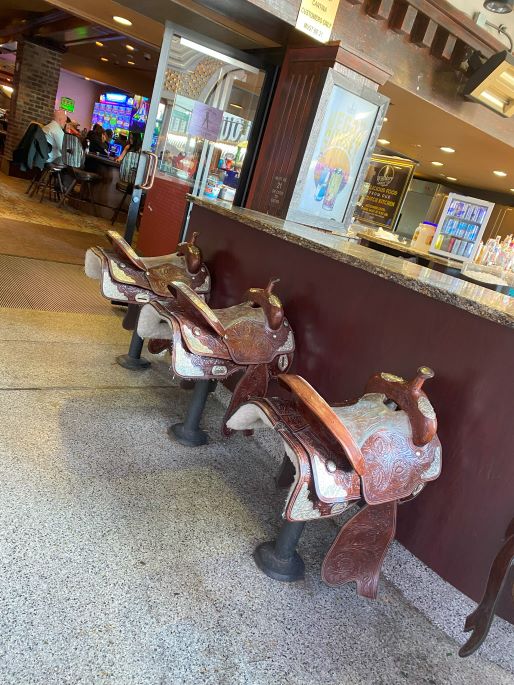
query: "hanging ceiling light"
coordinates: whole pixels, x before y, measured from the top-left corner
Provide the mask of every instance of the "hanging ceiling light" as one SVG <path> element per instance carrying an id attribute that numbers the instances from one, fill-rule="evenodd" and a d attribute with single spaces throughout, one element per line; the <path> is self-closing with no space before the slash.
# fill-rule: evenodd
<path id="1" fill-rule="evenodd" d="M 514 5 L 514 0 L 485 0 L 484 4 L 484 8 L 490 11 L 497 13 L 504 14 L 512 12 Z"/>
<path id="2" fill-rule="evenodd" d="M 494 55 L 478 68 L 469 79 L 463 91 L 465 97 L 480 103 L 484 105 L 505 117 L 510 117 L 514 115 L 514 56 L 505 51 Z"/>

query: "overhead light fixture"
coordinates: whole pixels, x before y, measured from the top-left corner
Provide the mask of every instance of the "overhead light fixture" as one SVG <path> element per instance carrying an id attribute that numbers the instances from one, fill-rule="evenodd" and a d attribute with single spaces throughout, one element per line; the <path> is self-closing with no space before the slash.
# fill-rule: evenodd
<path id="1" fill-rule="evenodd" d="M 483 5 L 485 9 L 497 13 L 504 14 L 509 13 L 513 10 L 514 4 L 514 0 L 485 0 Z"/>
<path id="2" fill-rule="evenodd" d="M 128 63 L 130 65 L 135 65 L 135 62 L 131 60 L 129 60 Z"/>
<path id="3" fill-rule="evenodd" d="M 383 122 L 388 122 L 388 117 L 384 117 L 383 120 Z"/>
<path id="4" fill-rule="evenodd" d="M 124 26 L 132 26 L 132 21 L 120 16 L 114 15 L 113 20 L 117 23 Z"/>
<path id="5" fill-rule="evenodd" d="M 13 87 L 6 85 L 2 85 L 2 88 L 5 93 L 11 96 L 14 90 Z"/>
<path id="6" fill-rule="evenodd" d="M 447 180 L 454 182 L 458 180 L 457 178 L 453 177 L 447 176 Z"/>
<path id="7" fill-rule="evenodd" d="M 382 145 L 389 145 L 390 143 L 390 141 L 386 139 L 378 139 L 377 142 Z"/>
<path id="8" fill-rule="evenodd" d="M 240 105 L 233 103 L 229 103 L 229 106 L 237 109 L 241 109 L 244 108 Z"/>
<path id="9" fill-rule="evenodd" d="M 510 191 L 514 193 L 514 188 L 511 188 Z"/>
<path id="10" fill-rule="evenodd" d="M 506 177 L 507 175 L 507 173 L 503 171 L 499 170 L 496 170 L 492 172 L 499 177 Z"/>
<path id="11" fill-rule="evenodd" d="M 479 67 L 468 80 L 463 92 L 466 98 L 482 104 L 505 117 L 510 117 L 514 115 L 514 56 L 505 50 L 494 55 Z"/>
<path id="12" fill-rule="evenodd" d="M 135 50 L 134 46 L 127 44 L 126 47 L 127 50 L 131 51 L 131 52 Z"/>
<path id="13" fill-rule="evenodd" d="M 95 41 L 95 45 L 99 47 L 103 47 L 104 45 L 105 44 L 99 41 Z"/>
<path id="14" fill-rule="evenodd" d="M 451 147 L 447 146 L 442 146 L 444 147 L 440 147 L 440 149 L 441 151 L 449 154 L 454 153 L 455 153 L 455 149 Z"/>
<path id="15" fill-rule="evenodd" d="M 444 164 L 438 161 L 432 161 L 431 163 L 432 165 L 437 166 L 439 167 L 444 165 Z"/>
<path id="16" fill-rule="evenodd" d="M 90 81 L 90 78 L 88 77 L 84 77 L 85 80 Z"/>
<path id="17" fill-rule="evenodd" d="M 100 60 L 104 62 L 108 62 L 109 61 L 108 58 L 104 57 L 101 57 Z"/>
<path id="18" fill-rule="evenodd" d="M 185 46 L 224 62 L 236 66 L 249 72 L 257 74 L 259 73 L 259 69 L 212 49 L 183 37 L 180 37 L 180 43 Z"/>

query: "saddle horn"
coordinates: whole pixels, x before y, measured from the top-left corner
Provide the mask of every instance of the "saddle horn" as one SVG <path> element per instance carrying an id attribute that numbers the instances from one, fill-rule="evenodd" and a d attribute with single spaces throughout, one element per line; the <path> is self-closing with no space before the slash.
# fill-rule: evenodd
<path id="1" fill-rule="evenodd" d="M 282 324 L 284 318 L 284 314 L 282 304 L 277 295 L 273 293 L 274 285 L 281 280 L 277 278 L 275 279 L 271 278 L 265 289 L 259 288 L 250 288 L 246 294 L 246 300 L 262 308 L 265 314 L 269 327 L 273 330 L 277 330 Z"/>
<path id="2" fill-rule="evenodd" d="M 180 243 L 177 247 L 177 255 L 184 256 L 186 263 L 188 272 L 194 274 L 198 273 L 202 265 L 202 254 L 199 248 L 197 247 L 196 242 L 198 236 L 198 232 L 193 232 L 190 240 Z"/>

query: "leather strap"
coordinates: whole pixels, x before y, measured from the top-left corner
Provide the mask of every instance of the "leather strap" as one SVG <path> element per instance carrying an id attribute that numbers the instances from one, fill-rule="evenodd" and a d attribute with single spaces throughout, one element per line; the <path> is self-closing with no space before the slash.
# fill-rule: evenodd
<path id="1" fill-rule="evenodd" d="M 318 418 L 344 450 L 355 471 L 362 477 L 365 473 L 365 465 L 363 456 L 360 449 L 349 432 L 326 401 L 321 397 L 311 385 L 300 376 L 294 375 L 280 374 L 278 378 L 280 382 L 291 390 L 308 410 Z"/>

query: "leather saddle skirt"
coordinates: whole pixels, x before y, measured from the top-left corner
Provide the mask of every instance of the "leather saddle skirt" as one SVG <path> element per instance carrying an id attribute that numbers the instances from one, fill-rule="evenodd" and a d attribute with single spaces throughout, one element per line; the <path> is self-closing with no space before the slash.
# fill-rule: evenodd
<path id="1" fill-rule="evenodd" d="M 245 302 L 222 309 L 211 309 L 202 298 L 183 282 L 175 282 L 169 287 L 174 297 L 166 302 L 153 302 L 142 307 L 137 329 L 139 335 L 149 340 L 148 347 L 150 352 L 157 353 L 167 350 L 171 353 L 171 371 L 181 378 L 197 380 L 224 379 L 239 371 L 243 371 L 243 375 L 235 388 L 229 408 L 231 412 L 242 402 L 253 396 L 264 397 L 267 391 L 269 378 L 287 370 L 292 362 L 295 345 L 293 331 L 284 315 L 281 302 L 272 291 L 273 282 L 265 289 L 254 288 L 247 291 Z"/>
<path id="2" fill-rule="evenodd" d="M 421 386 L 424 379 L 418 376 L 410 383 L 390 374 L 376 374 L 367 385 L 374 391 L 377 384 L 381 392 L 368 392 L 356 402 L 330 407 L 307 382 L 297 376 L 279 376 L 280 381 L 292 392 L 287 399 L 272 399 L 255 398 L 239 407 L 226 421 L 230 430 L 251 430 L 264 427 L 272 428 L 281 436 L 285 450 L 295 469 L 295 477 L 288 494 L 283 515 L 288 521 L 307 521 L 330 517 L 346 512 L 349 517 L 326 556 L 322 570 L 322 577 L 330 586 L 356 580 L 358 594 L 370 597 L 376 597 L 381 564 L 395 533 L 397 504 L 418 495 L 427 482 L 437 479 L 441 470 L 441 446 L 435 431 L 437 426 L 433 409 Z M 423 396 L 424 400 L 421 404 L 428 417 L 419 412 L 416 400 Z M 423 441 L 419 441 L 419 428 L 426 429 Z"/>
<path id="3" fill-rule="evenodd" d="M 194 234 L 191 241 L 179 244 L 176 253 L 155 257 L 146 258 L 140 257 L 124 239 L 116 231 L 108 231 L 107 235 L 113 246 L 113 250 L 105 250 L 99 247 L 91 248 L 87 251 L 85 261 L 85 271 L 87 275 L 100 281 L 102 295 L 111 301 L 140 305 L 156 300 L 165 300 L 170 298 L 169 285 L 173 282 L 185 283 L 202 297 L 207 298 L 210 292 L 211 282 L 207 267 L 203 264 L 201 252 L 195 243 L 198 234 Z"/>

